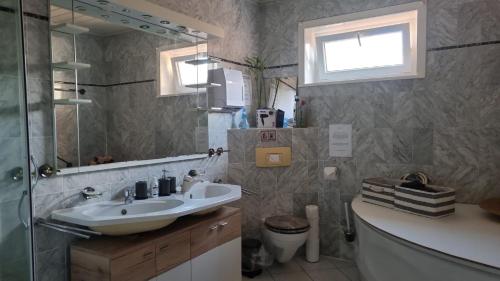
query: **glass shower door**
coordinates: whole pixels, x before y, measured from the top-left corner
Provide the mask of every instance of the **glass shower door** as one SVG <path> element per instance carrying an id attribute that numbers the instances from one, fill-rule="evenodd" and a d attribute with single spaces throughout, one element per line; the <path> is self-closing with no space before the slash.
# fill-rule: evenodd
<path id="1" fill-rule="evenodd" d="M 22 12 L 19 0 L 0 0 L 0 61 L 0 281 L 19 281 L 30 280 L 32 274 L 31 227 L 29 223 L 30 212 L 30 205 L 28 161 L 27 128 L 25 99 L 24 66 L 21 21 Z"/>

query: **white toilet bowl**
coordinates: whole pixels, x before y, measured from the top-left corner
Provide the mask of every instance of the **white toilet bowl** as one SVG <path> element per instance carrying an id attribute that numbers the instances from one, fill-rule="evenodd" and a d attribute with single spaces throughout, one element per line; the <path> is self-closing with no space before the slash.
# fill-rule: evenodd
<path id="1" fill-rule="evenodd" d="M 275 258 L 279 263 L 285 263 L 291 260 L 295 254 L 298 248 L 304 244 L 309 234 L 309 225 L 305 219 L 289 216 L 278 216 L 267 218 L 264 224 L 262 232 L 263 232 L 263 238 L 265 247 Z"/>

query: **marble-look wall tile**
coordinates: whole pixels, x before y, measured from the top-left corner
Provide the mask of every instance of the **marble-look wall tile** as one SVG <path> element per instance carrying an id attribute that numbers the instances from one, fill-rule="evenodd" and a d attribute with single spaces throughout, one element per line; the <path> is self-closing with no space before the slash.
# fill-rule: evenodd
<path id="1" fill-rule="evenodd" d="M 433 165 L 433 153 L 432 148 L 434 144 L 433 133 L 433 129 L 421 129 L 417 128 L 412 130 L 413 135 L 412 144 L 413 148 L 412 150 L 413 160 L 412 162 L 418 165 Z"/>
<path id="2" fill-rule="evenodd" d="M 36 267 L 35 270 L 37 272 L 36 277 L 37 277 L 36 281 L 45 281 L 64 280 L 68 280 L 69 274 L 68 268 L 69 264 L 66 257 L 66 250 L 57 248 L 41 252 L 36 253 L 35 260 Z"/>
<path id="3" fill-rule="evenodd" d="M 459 32 L 458 25 L 459 20 L 458 15 L 459 11 L 459 1 L 455 0 L 428 0 L 428 21 L 427 23 L 428 27 L 427 34 L 429 38 L 427 44 L 428 48 L 433 48 L 454 45 L 458 44 L 458 36 Z"/>
<path id="4" fill-rule="evenodd" d="M 500 2 L 493 0 L 458 0 L 458 28 L 459 32 L 458 37 L 458 43 L 463 44 L 498 40 L 500 37 L 500 33 L 498 30 L 497 25 L 500 20 L 498 13 L 500 9 Z"/>
<path id="5" fill-rule="evenodd" d="M 18 95 L 21 81 L 18 77 L 6 75 L 0 75 L 0 91 L 2 92 L 2 96 L 0 98 L 0 113 L 2 118 L 0 118 L 0 128 L 3 128 L 0 132 L 0 137 L 19 137 L 21 134 L 21 127 L 19 119 L 21 110 L 19 103 L 19 99 Z"/>
<path id="6" fill-rule="evenodd" d="M 394 161 L 398 163 L 411 163 L 413 156 L 412 146 L 413 138 L 413 130 L 406 128 L 401 129 L 395 129 L 393 132 L 393 138 L 392 140 Z"/>
<path id="7" fill-rule="evenodd" d="M 49 8 L 48 10 L 49 5 L 48 1 L 32 0 L 23 0 L 23 8 L 24 12 L 34 13 L 35 14 L 43 16 L 48 16 L 49 12 Z"/>
<path id="8" fill-rule="evenodd" d="M 49 40 L 50 40 L 49 33 L 49 25 L 47 21 L 40 19 L 24 16 L 24 24 L 23 28 L 24 32 L 26 63 L 26 70 L 28 74 L 28 78 L 36 78 L 49 81 L 51 76 L 50 73 L 51 66 Z"/>

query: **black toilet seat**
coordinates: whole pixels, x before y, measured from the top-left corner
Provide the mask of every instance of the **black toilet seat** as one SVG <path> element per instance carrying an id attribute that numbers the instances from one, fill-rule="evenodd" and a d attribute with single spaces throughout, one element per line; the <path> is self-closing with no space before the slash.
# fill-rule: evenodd
<path id="1" fill-rule="evenodd" d="M 299 217 L 291 216 L 274 216 L 266 218 L 265 223 L 266 228 L 273 232 L 284 234 L 298 234 L 306 232 L 311 228 L 307 220 Z"/>

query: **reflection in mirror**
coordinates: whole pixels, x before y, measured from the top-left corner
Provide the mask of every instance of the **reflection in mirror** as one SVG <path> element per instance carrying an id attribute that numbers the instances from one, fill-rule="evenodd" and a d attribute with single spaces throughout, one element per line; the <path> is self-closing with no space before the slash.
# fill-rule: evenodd
<path id="1" fill-rule="evenodd" d="M 92 5 L 92 1 L 55 0 L 51 4 L 52 47 L 55 127 L 57 159 L 57 168 L 76 167 L 126 161 L 154 159 L 208 152 L 208 112 L 195 109 L 207 106 L 206 89 L 199 84 L 206 84 L 207 65 L 188 64 L 189 60 L 207 56 L 208 48 L 206 40 L 167 28 L 161 28 L 132 17 L 125 17 Z"/>
<path id="2" fill-rule="evenodd" d="M 284 111 L 284 115 L 285 125 L 292 126 L 294 124 L 297 89 L 297 77 L 278 77 L 269 79 L 269 91 L 268 108 L 273 109 L 280 110 Z"/>

